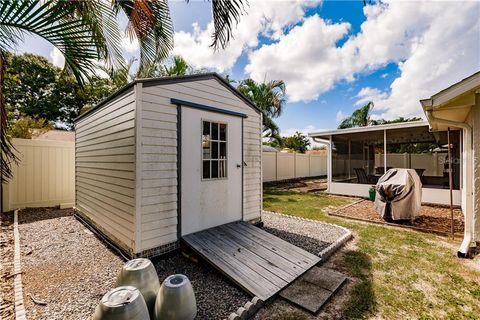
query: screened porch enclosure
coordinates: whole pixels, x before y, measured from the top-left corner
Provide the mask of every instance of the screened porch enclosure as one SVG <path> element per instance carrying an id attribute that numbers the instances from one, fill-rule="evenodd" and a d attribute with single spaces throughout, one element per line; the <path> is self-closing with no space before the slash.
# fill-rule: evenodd
<path id="1" fill-rule="evenodd" d="M 449 189 L 448 168 L 448 139 L 446 131 L 438 132 L 430 132 L 428 125 L 403 127 L 387 129 L 383 128 L 387 126 L 379 126 L 377 130 L 360 131 L 341 134 L 341 130 L 337 130 L 338 134 L 331 134 L 331 182 L 342 183 L 374 185 L 387 169 L 394 168 L 407 168 L 416 170 L 422 182 L 424 188 L 441 189 Z M 460 131 L 453 129 L 450 133 L 450 141 L 452 157 L 453 189 L 458 190 L 460 186 L 460 172 L 461 154 Z"/>

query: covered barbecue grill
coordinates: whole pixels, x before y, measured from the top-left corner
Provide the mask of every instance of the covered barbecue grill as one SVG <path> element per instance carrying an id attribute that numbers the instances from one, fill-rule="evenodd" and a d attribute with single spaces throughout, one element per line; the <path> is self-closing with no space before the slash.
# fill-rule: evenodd
<path id="1" fill-rule="evenodd" d="M 403 169 L 395 168 L 389 170 L 381 177 L 376 185 L 376 190 L 377 194 L 375 202 L 375 208 L 384 220 L 409 220 L 413 221 L 420 213 L 422 192 L 422 184 L 418 175 L 414 169 Z"/>

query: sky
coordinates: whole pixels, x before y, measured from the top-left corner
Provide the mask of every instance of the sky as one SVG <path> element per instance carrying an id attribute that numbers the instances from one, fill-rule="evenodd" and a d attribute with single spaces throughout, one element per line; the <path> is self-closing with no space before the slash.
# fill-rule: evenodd
<path id="1" fill-rule="evenodd" d="M 480 70 L 480 1 L 381 1 L 364 6 L 362 1 L 319 1 L 249 0 L 244 13 L 233 32 L 234 38 L 225 50 L 213 51 L 210 46 L 213 27 L 210 2 L 206 1 L 169 1 L 175 33 L 173 54 L 179 54 L 192 66 L 231 75 L 236 80 L 251 78 L 257 81 L 284 80 L 287 88 L 287 100 L 283 114 L 275 120 L 285 137 L 299 131 L 305 133 L 336 128 L 341 120 L 369 101 L 374 101 L 373 117 L 389 119 L 399 117 L 424 116 L 419 101 Z M 27 37 L 25 42 L 17 48 L 17 52 L 31 52 L 43 55 L 55 64 L 63 66 L 64 61 L 60 53 L 42 39 Z M 125 38 L 122 45 L 126 58 L 138 56 L 138 44 Z M 120 16 L 120 25 L 125 26 L 125 19 Z"/>

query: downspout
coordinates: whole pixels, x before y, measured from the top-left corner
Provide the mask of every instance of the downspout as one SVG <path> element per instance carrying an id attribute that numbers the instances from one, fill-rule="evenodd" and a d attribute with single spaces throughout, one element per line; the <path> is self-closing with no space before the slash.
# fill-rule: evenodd
<path id="1" fill-rule="evenodd" d="M 448 126 L 461 128 L 465 131 L 464 138 L 464 150 L 465 164 L 463 172 L 463 177 L 464 191 L 461 196 L 465 198 L 465 208 L 464 217 L 465 221 L 464 226 L 464 238 L 457 252 L 457 256 L 464 258 L 468 257 L 469 248 L 473 241 L 473 233 L 474 225 L 472 192 L 473 193 L 472 187 L 473 183 L 472 179 L 473 175 L 472 160 L 473 140 L 472 136 L 473 132 L 471 126 L 463 122 L 458 122 L 437 118 L 434 117 L 431 110 L 426 110 L 426 114 L 429 122 L 433 123 L 434 122 Z"/>
<path id="2" fill-rule="evenodd" d="M 313 141 L 316 142 L 326 145 L 328 150 L 327 159 L 327 192 L 330 192 L 331 188 L 332 174 L 332 153 L 331 142 L 328 140 L 312 137 Z"/>

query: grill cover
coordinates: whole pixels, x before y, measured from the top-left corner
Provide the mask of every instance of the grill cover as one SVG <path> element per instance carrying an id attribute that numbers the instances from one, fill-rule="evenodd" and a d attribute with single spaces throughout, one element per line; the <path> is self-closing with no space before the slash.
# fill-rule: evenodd
<path id="1" fill-rule="evenodd" d="M 381 177 L 376 185 L 376 190 L 377 194 L 375 202 L 375 208 L 382 218 L 389 220 L 413 220 L 419 215 L 421 207 L 422 188 L 422 184 L 418 175 L 414 169 L 401 169 L 395 168 L 389 170 Z"/>

